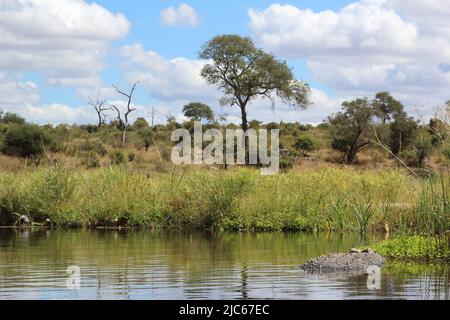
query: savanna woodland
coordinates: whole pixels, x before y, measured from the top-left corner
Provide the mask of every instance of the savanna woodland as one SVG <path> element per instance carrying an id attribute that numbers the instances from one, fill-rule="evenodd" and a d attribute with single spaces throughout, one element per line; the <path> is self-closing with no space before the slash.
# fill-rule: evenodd
<path id="1" fill-rule="evenodd" d="M 265 123 L 252 118 L 247 107 L 264 99 L 271 101 L 274 109 L 281 101 L 295 109 L 314 108 L 309 86 L 295 77 L 287 63 L 256 47 L 251 39 L 233 35 L 222 35 L 214 38 L 201 48 L 200 58 L 211 61 L 202 69 L 201 76 L 222 93 L 223 114 L 215 114 L 210 106 L 200 101 L 193 101 L 182 108 L 187 121 L 179 122 L 168 114 L 166 124 L 156 124 L 150 119 L 134 118 L 134 94 L 140 89 L 138 81 L 129 88 L 113 88 L 126 102 L 124 106 L 112 105 L 107 97 L 98 97 L 85 101 L 99 122 L 86 125 L 35 125 L 13 112 L 1 112 L 0 117 L 0 225 L 21 227 L 166 229 L 230 231 L 274 231 L 338 232 L 357 231 L 363 234 L 377 231 L 397 240 L 377 245 L 385 255 L 431 258 L 448 258 L 450 253 L 450 101 L 436 107 L 434 118 L 425 121 L 416 115 L 408 114 L 404 105 L 387 91 L 343 102 L 339 113 L 324 116 L 323 123 L 316 125 L 295 122 Z M 171 161 L 171 135 L 174 129 L 183 128 L 193 131 L 194 121 L 202 121 L 204 130 L 214 128 L 223 132 L 227 129 L 280 129 L 280 174 L 272 176 L 261 176 L 257 166 L 174 166 Z M 241 126 L 228 122 L 226 113 L 229 107 L 240 111 Z M 411 243 L 429 243 L 432 249 L 411 253 Z"/>

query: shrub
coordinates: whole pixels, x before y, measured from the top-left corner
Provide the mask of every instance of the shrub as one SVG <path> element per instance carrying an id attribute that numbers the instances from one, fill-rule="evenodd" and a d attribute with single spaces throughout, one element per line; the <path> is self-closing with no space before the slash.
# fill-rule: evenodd
<path id="1" fill-rule="evenodd" d="M 0 112 L 0 122 L 4 124 L 16 124 L 21 125 L 25 124 L 25 119 L 18 115 L 14 113 L 6 112 L 4 115 L 3 112 Z"/>
<path id="2" fill-rule="evenodd" d="M 102 142 L 96 139 L 88 139 L 86 140 L 81 142 L 78 147 L 80 151 L 90 152 L 94 152 L 101 156 L 107 155 L 107 151 L 105 147 Z"/>
<path id="3" fill-rule="evenodd" d="M 8 155 L 12 155 L 26 157 L 41 155 L 44 151 L 46 147 L 52 145 L 52 140 L 39 126 L 25 124 L 23 125 L 15 125 L 9 128 L 6 133 L 3 140 L 2 152 Z"/>
<path id="4" fill-rule="evenodd" d="M 90 151 L 83 160 L 83 165 L 84 165 L 89 169 L 95 168 L 99 168 L 101 166 L 99 157 L 97 154 L 97 153 Z"/>
<path id="5" fill-rule="evenodd" d="M 288 156 L 282 156 L 280 159 L 280 169 L 285 170 L 289 170 L 293 168 L 293 166 L 294 162 L 292 158 Z"/>
<path id="6" fill-rule="evenodd" d="M 136 154 L 134 152 L 130 152 L 128 155 L 128 161 L 131 162 L 135 161 L 136 159 Z"/>
<path id="7" fill-rule="evenodd" d="M 120 165 L 125 163 L 125 156 L 123 152 L 119 150 L 114 150 L 110 153 L 109 157 L 110 155 L 111 164 L 114 165 Z"/>
<path id="8" fill-rule="evenodd" d="M 424 134 L 419 140 L 416 144 L 415 149 L 416 147 L 417 161 L 417 166 L 419 167 L 423 167 L 424 165 L 425 159 L 428 158 L 432 150 L 433 146 L 431 141 L 431 137 L 427 134 Z"/>
<path id="9" fill-rule="evenodd" d="M 298 139 L 297 140 L 293 146 L 295 149 L 299 151 L 302 155 L 302 156 L 306 156 L 308 152 L 314 151 L 316 148 L 316 141 L 310 137 L 308 136 L 303 136 Z"/>

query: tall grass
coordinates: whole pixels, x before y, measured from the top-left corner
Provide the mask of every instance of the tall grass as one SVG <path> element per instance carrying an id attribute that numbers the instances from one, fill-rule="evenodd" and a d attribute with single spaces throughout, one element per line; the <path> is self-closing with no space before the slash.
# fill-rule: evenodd
<path id="1" fill-rule="evenodd" d="M 392 230 L 407 233 L 440 233 L 449 230 L 448 180 L 432 179 L 428 182 L 443 195 L 443 199 L 437 199 L 419 181 L 411 180 L 402 173 L 394 170 L 368 171 L 358 171 L 354 169 L 327 169 L 296 171 L 269 177 L 260 176 L 259 171 L 246 168 L 224 171 L 175 169 L 175 172 L 150 176 L 117 166 L 86 172 L 75 172 L 58 168 L 45 168 L 17 173 L 0 173 L 0 223 L 11 225 L 12 213 L 29 215 L 36 223 L 50 217 L 57 226 L 115 227 L 118 221 L 125 221 L 127 227 L 143 227 L 164 228 L 271 231 L 329 231 L 333 230 L 382 231 L 388 222 Z"/>

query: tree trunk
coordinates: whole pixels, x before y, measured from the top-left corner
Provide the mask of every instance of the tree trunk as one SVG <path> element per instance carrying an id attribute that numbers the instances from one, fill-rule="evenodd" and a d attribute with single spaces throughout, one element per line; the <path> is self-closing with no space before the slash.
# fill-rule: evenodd
<path id="1" fill-rule="evenodd" d="M 102 120 L 100 112 L 98 115 L 98 128 L 100 129 L 102 125 Z"/>
<path id="2" fill-rule="evenodd" d="M 247 136 L 247 132 L 249 128 L 248 123 L 246 108 L 246 106 L 244 105 L 242 106 L 241 107 L 242 127 L 243 132 L 244 130 L 244 134 L 245 156 L 245 163 L 248 164 L 249 164 L 250 160 L 249 159 L 249 137 Z"/>
<path id="3" fill-rule="evenodd" d="M 355 160 L 356 156 L 356 154 L 352 151 L 348 153 L 346 159 L 346 164 L 353 164 Z"/>
<path id="4" fill-rule="evenodd" d="M 122 147 L 125 148 L 126 142 L 126 129 L 127 128 L 123 129 L 122 134 Z"/>
<path id="5" fill-rule="evenodd" d="M 358 151 L 357 148 L 358 147 L 354 144 L 352 144 L 346 155 L 346 164 L 352 164 L 354 163 L 356 159 L 356 155 Z"/>
<path id="6" fill-rule="evenodd" d="M 246 110 L 246 106 L 241 106 L 241 110 L 242 124 L 242 128 L 246 133 L 249 128 L 248 125 L 247 113 Z"/>

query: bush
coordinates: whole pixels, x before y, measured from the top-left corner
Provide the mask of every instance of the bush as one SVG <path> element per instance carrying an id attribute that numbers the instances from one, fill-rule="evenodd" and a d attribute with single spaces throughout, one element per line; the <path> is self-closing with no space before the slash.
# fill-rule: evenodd
<path id="1" fill-rule="evenodd" d="M 417 155 L 415 151 L 411 151 L 411 150 L 409 151 L 403 151 L 399 153 L 399 157 L 404 161 L 406 165 L 411 166 L 417 166 Z"/>
<path id="2" fill-rule="evenodd" d="M 7 112 L 4 115 L 1 111 L 0 113 L 0 123 L 7 124 L 16 124 L 21 125 L 25 124 L 25 119 L 18 115 L 13 113 Z"/>
<path id="3" fill-rule="evenodd" d="M 292 169 L 294 164 L 294 160 L 291 157 L 287 156 L 282 156 L 280 159 L 280 169 L 284 170 L 285 171 Z"/>
<path id="4" fill-rule="evenodd" d="M 415 145 L 415 150 L 409 151 L 403 151 L 399 153 L 400 158 L 404 159 L 404 161 L 408 166 L 412 166 L 421 168 L 424 167 L 425 163 L 425 159 L 430 155 L 432 148 L 431 142 L 429 140 L 425 141 L 418 142 L 416 146 Z"/>
<path id="5" fill-rule="evenodd" d="M 23 125 L 15 125 L 9 128 L 6 133 L 3 140 L 2 151 L 4 154 L 24 157 L 37 156 L 42 154 L 47 146 L 52 145 L 52 139 L 48 136 L 44 130 L 37 126 L 25 124 Z"/>
<path id="6" fill-rule="evenodd" d="M 90 152 L 94 152 L 101 156 L 107 155 L 107 151 L 105 147 L 102 142 L 96 139 L 87 139 L 79 144 L 79 147 L 78 145 L 80 151 Z"/>
<path id="7" fill-rule="evenodd" d="M 91 152 L 93 151 L 89 152 L 83 160 L 83 165 L 84 165 L 89 169 L 95 168 L 99 168 L 101 166 L 99 157 L 96 152 Z"/>
<path id="8" fill-rule="evenodd" d="M 135 161 L 136 158 L 136 154 L 134 152 L 130 152 L 128 155 L 128 161 L 131 162 Z"/>
<path id="9" fill-rule="evenodd" d="M 110 158 L 112 166 L 113 165 L 120 165 L 125 163 L 125 156 L 123 152 L 119 150 L 113 150 L 110 154 Z"/>
<path id="10" fill-rule="evenodd" d="M 416 143 L 415 149 L 416 147 L 417 161 L 417 166 L 419 167 L 423 167 L 424 165 L 425 159 L 428 158 L 432 151 L 433 147 L 431 140 L 431 137 L 427 134 L 423 134 L 425 135 L 420 137 L 422 138 Z"/>
<path id="11" fill-rule="evenodd" d="M 303 155 L 301 156 L 306 156 L 308 153 L 315 150 L 317 144 L 315 140 L 308 136 L 303 136 L 298 139 L 297 140 L 293 146 L 296 150 L 301 151 L 299 152 Z"/>

